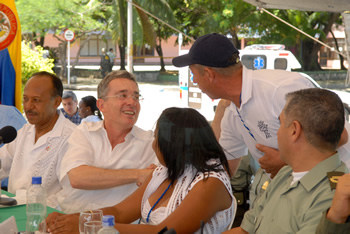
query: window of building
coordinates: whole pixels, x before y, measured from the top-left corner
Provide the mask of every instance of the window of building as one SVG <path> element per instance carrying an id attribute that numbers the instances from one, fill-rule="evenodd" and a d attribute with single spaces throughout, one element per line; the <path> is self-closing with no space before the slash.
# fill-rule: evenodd
<path id="1" fill-rule="evenodd" d="M 105 48 L 107 52 L 110 48 L 113 48 L 114 52 L 116 51 L 116 45 L 115 41 L 111 40 L 112 39 L 107 37 L 107 38 L 107 40 L 103 40 L 106 38 L 106 36 L 98 35 L 92 35 L 81 50 L 80 53 L 81 56 L 100 56 L 102 48 Z M 86 40 L 86 38 L 82 38 L 80 42 L 81 44 L 85 42 Z"/>
<path id="2" fill-rule="evenodd" d="M 142 46 L 138 46 L 134 45 L 133 55 L 134 57 L 134 61 L 137 62 L 144 62 L 144 58 L 150 56 L 154 56 L 154 48 L 151 46 L 147 44 L 146 44 Z"/>

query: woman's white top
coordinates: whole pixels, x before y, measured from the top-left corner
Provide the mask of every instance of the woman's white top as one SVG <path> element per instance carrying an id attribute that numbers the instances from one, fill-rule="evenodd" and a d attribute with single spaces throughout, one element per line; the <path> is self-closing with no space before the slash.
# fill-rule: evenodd
<path id="1" fill-rule="evenodd" d="M 81 123 L 84 122 L 97 122 L 102 120 L 96 115 L 91 115 L 87 116 L 88 117 L 82 119 Z"/>
<path id="2" fill-rule="evenodd" d="M 186 196 L 197 183 L 198 182 L 204 179 L 204 174 L 200 172 L 196 173 L 196 169 L 189 167 L 185 169 L 185 170 L 182 176 L 178 179 L 170 199 L 166 207 L 160 207 L 152 211 L 150 215 L 148 224 L 155 225 L 159 224 L 177 208 L 185 198 Z M 203 233 L 220 233 L 226 230 L 234 217 L 235 213 L 236 201 L 232 194 L 232 190 L 229 178 L 225 170 L 220 172 L 210 172 L 208 177 L 213 177 L 219 179 L 224 184 L 231 196 L 232 200 L 231 206 L 227 209 L 216 213 L 204 226 Z M 142 223 L 146 223 L 146 219 L 151 207 L 151 206 L 148 200 L 150 196 L 154 193 L 162 182 L 167 179 L 167 168 L 163 166 L 159 166 L 154 170 L 152 178 L 147 187 L 143 196 L 141 207 Z M 214 159 L 208 161 L 208 164 L 218 163 Z M 196 233 L 200 233 L 199 229 Z"/>

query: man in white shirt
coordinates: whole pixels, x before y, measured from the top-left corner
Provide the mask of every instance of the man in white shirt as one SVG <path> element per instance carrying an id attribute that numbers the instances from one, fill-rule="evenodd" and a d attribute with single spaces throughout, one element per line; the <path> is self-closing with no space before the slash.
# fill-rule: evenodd
<path id="1" fill-rule="evenodd" d="M 39 72 L 34 74 L 27 82 L 23 94 L 23 108 L 29 123 L 25 124 L 18 132 L 17 137 L 14 141 L 6 145 L 0 149 L 0 157 L 2 164 L 2 168 L 0 171 L 0 179 L 9 175 L 9 184 L 8 191 L 14 194 L 17 190 L 24 189 L 28 189 L 31 184 L 31 180 L 33 176 L 41 176 L 43 181 L 42 185 L 46 188 L 48 199 L 47 204 L 54 207 L 57 205 L 56 194 L 61 188 L 58 179 L 59 166 L 62 157 L 66 151 L 67 147 L 66 142 L 75 127 L 75 125 L 65 118 L 61 112 L 57 110 L 61 102 L 62 98 L 63 86 L 61 81 L 56 75 L 46 72 Z"/>
<path id="2" fill-rule="evenodd" d="M 278 118 L 285 104 L 285 95 L 290 92 L 308 88 L 314 88 L 313 84 L 299 73 L 280 70 L 250 70 L 243 66 L 240 60 L 239 52 L 225 35 L 211 33 L 198 38 L 191 48 L 188 54 L 176 57 L 172 62 L 174 66 L 179 67 L 189 66 L 193 74 L 193 82 L 198 84 L 199 88 L 212 99 L 222 98 L 230 102 L 220 102 L 216 110 L 216 116 L 212 124 L 213 129 L 219 137 L 219 142 L 225 151 L 233 175 L 236 171 L 241 158 L 249 152 L 256 162 L 251 164 L 256 172 L 250 191 L 250 206 L 262 194 L 269 182 L 285 164 L 280 158 L 277 142 L 277 131 L 280 125 Z M 340 157 L 350 169 L 350 141 L 346 145 L 347 137 L 347 131 L 345 130 L 339 143 L 342 147 L 338 149 Z M 345 128 L 349 128 L 349 124 L 345 123 Z M 260 168 L 255 168 L 257 162 Z"/>
<path id="3" fill-rule="evenodd" d="M 219 142 L 225 150 L 232 172 L 235 172 L 241 157 L 247 154 L 248 149 L 253 157 L 267 173 L 271 173 L 271 177 L 275 176 L 279 170 L 285 163 L 280 160 L 277 142 L 277 131 L 280 124 L 278 118 L 285 104 L 284 98 L 287 93 L 307 88 L 314 88 L 314 85 L 307 79 L 298 73 L 290 72 L 282 70 L 250 70 L 243 66 L 239 57 L 239 52 L 228 38 L 223 35 L 212 33 L 198 38 L 191 48 L 188 54 L 176 57 L 172 62 L 177 67 L 189 66 L 193 74 L 193 82 L 198 83 L 199 88 L 211 98 L 214 99 L 222 98 L 230 101 L 229 106 L 216 110 L 224 113 L 221 124 L 221 133 Z M 348 166 L 350 166 L 350 157 L 346 154 L 341 154 L 341 159 L 348 162 Z M 344 136 L 339 145 L 344 144 Z M 220 127 L 220 124 L 213 123 L 216 127 Z M 216 119 L 221 122 L 221 117 Z M 344 135 L 347 136 L 346 131 Z"/>
<path id="4" fill-rule="evenodd" d="M 95 209 L 117 204 L 137 189 L 137 184 L 142 183 L 145 178 L 152 170 L 146 168 L 157 161 L 154 151 L 152 149 L 153 131 L 145 131 L 135 126 L 140 110 L 140 97 L 138 85 L 135 80 L 134 76 L 126 71 L 115 71 L 108 74 L 100 83 L 98 87 L 98 96 L 97 105 L 104 116 L 104 120 L 97 122 L 85 122 L 76 128 L 68 142 L 68 150 L 63 159 L 60 174 L 60 178 L 63 188 L 58 195 L 61 209 L 66 213 L 72 213 L 81 211 L 87 209 Z"/>

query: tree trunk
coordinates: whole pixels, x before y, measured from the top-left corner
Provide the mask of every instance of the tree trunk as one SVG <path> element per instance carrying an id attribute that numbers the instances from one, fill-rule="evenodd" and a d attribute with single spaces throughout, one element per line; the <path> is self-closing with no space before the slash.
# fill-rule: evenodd
<path id="1" fill-rule="evenodd" d="M 126 12 L 127 10 L 126 5 L 123 0 L 118 0 L 119 9 L 120 19 L 121 35 L 118 45 L 120 53 L 120 61 L 121 59 L 120 66 L 120 70 L 126 70 L 125 65 L 125 50 L 127 43 L 127 21 Z"/>
<path id="2" fill-rule="evenodd" d="M 78 50 L 76 58 L 72 66 L 72 73 L 70 74 L 75 74 L 75 66 L 78 64 L 80 56 L 80 52 L 81 50 L 86 44 L 90 39 L 91 38 L 91 34 L 89 35 L 88 36 L 84 42 L 80 44 L 79 50 Z"/>
<path id="3" fill-rule="evenodd" d="M 36 32 L 33 32 L 34 42 L 35 46 L 39 46 L 44 47 L 45 37 L 46 36 L 41 34 L 40 38 L 39 36 L 38 38 Z"/>
<path id="4" fill-rule="evenodd" d="M 125 47 L 126 46 L 122 45 L 119 44 L 118 46 L 120 54 L 120 70 L 126 70 L 125 65 Z"/>
<path id="5" fill-rule="evenodd" d="M 342 55 L 338 54 L 338 55 L 340 59 L 340 69 L 343 70 L 347 70 L 347 69 L 344 65 L 344 57 Z M 334 40 L 336 47 L 337 51 L 340 52 L 338 42 L 332 30 L 330 30 L 330 32 Z"/>
<path id="6" fill-rule="evenodd" d="M 157 43 L 156 48 L 156 50 L 160 58 L 160 63 L 161 67 L 160 71 L 163 72 L 167 71 L 165 70 L 165 66 L 163 54 L 161 45 L 160 44 L 158 45 Z"/>
<path id="7" fill-rule="evenodd" d="M 158 21 L 156 21 L 157 23 L 157 35 L 158 39 L 157 37 L 158 44 L 156 41 L 155 45 L 156 43 L 156 48 L 155 48 L 160 58 L 160 63 L 161 67 L 160 72 L 164 72 L 166 71 L 165 69 L 165 65 L 164 60 L 163 53 L 161 45 L 161 26 Z"/>
<path id="8" fill-rule="evenodd" d="M 60 76 L 62 80 L 62 78 L 66 78 L 67 76 L 67 65 L 66 61 L 67 57 L 66 55 L 67 51 L 67 42 L 64 41 L 59 44 L 59 56 L 60 60 L 61 68 L 59 76 Z"/>
<path id="9" fill-rule="evenodd" d="M 302 41 L 303 45 L 302 46 L 303 50 L 302 55 L 303 66 L 303 70 L 310 71 L 317 70 L 321 70 L 321 68 L 318 59 L 318 53 L 320 50 L 321 46 L 322 45 L 310 39 L 306 39 Z M 330 31 L 332 26 L 339 17 L 341 13 L 330 13 L 328 16 L 328 21 L 324 24 L 324 30 L 323 28 L 324 35 L 328 35 Z M 327 39 L 325 38 L 324 37 L 323 42 Z"/>
<path id="10" fill-rule="evenodd" d="M 55 34 L 52 35 L 56 38 L 56 39 L 60 41 L 58 48 L 59 55 L 59 59 L 61 66 L 59 77 L 62 79 L 62 78 L 66 77 L 66 73 L 67 67 L 66 69 L 67 63 L 66 64 L 67 46 L 67 41 L 64 40 L 60 38 Z"/>
<path id="11" fill-rule="evenodd" d="M 232 39 L 231 40 L 236 48 L 239 49 L 241 47 L 239 38 L 238 37 L 236 30 L 231 30 L 230 33 L 232 35 Z"/>
<path id="12" fill-rule="evenodd" d="M 320 44 L 310 39 L 306 39 L 302 41 L 302 46 L 303 50 L 302 54 L 303 68 L 304 71 L 308 71 L 321 70 L 320 63 L 319 65 L 318 58 L 318 52 L 321 46 L 317 46 L 320 45 Z"/>

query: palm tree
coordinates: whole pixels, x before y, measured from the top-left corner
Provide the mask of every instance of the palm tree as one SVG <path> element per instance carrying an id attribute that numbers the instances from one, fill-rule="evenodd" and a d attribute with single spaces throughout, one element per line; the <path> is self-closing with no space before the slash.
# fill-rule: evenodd
<path id="1" fill-rule="evenodd" d="M 123 0 L 112 0 L 112 11 L 111 16 L 108 21 L 108 28 L 111 35 L 113 39 L 117 41 L 120 53 L 121 62 L 120 67 L 121 70 L 125 70 L 125 50 L 127 43 L 127 1 Z M 142 45 L 145 43 L 152 46 L 156 46 L 156 34 L 153 26 L 148 15 L 143 11 L 137 7 L 133 7 L 133 37 L 135 45 Z M 162 19 L 169 20 L 175 23 L 174 16 L 170 7 L 165 0 L 134 0 L 133 2 L 140 7 Z M 158 52 L 158 48 L 157 50 L 158 53 L 161 58 L 161 62 L 163 62 L 162 52 Z"/>
<path id="2" fill-rule="evenodd" d="M 156 18 L 151 17 L 151 21 L 154 27 L 156 35 L 155 47 L 158 54 L 160 58 L 160 63 L 161 67 L 160 71 L 163 72 L 165 71 L 165 66 L 162 48 L 161 45 L 162 40 L 167 40 L 172 34 L 176 33 L 166 25 L 162 23 L 159 19 L 164 21 L 174 27 L 176 24 L 175 15 L 167 1 L 161 0 L 140 0 L 140 5 L 145 9 L 152 13 Z"/>

